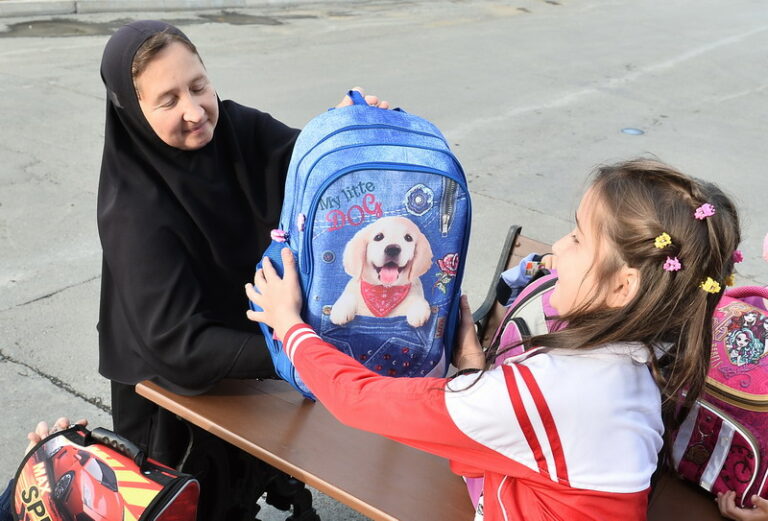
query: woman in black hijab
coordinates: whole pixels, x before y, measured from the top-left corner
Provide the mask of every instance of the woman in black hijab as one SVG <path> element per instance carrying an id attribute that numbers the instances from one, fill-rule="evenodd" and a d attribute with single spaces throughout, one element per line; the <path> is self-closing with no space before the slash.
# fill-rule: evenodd
<path id="1" fill-rule="evenodd" d="M 100 373 L 112 381 L 112 411 L 115 431 L 135 442 L 154 458 L 175 467 L 179 466 L 189 438 L 188 426 L 134 392 L 133 385 L 147 378 L 179 394 L 202 393 L 222 378 L 274 378 L 274 369 L 259 329 L 244 316 L 243 283 L 249 280 L 278 220 L 286 171 L 297 132 L 260 111 L 218 99 L 193 44 L 176 28 L 160 21 L 138 21 L 122 27 L 109 39 L 102 58 L 101 75 L 107 90 L 106 130 L 98 195 L 98 226 L 103 249 L 102 285 L 99 324 Z M 217 472 L 254 478 L 242 491 L 255 502 L 253 483 L 263 482 L 272 470 L 198 430 L 192 455 L 186 455 L 184 470 L 203 470 L 211 479 Z M 201 498 L 199 519 L 253 519 L 253 512 L 224 511 L 212 496 Z M 220 482 L 202 486 L 203 494 L 225 486 Z M 227 499 L 237 498 L 237 490 L 226 490 Z"/>

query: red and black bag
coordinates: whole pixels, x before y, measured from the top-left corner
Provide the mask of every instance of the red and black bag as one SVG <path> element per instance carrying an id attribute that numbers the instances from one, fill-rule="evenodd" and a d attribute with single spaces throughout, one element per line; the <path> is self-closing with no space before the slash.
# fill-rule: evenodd
<path id="1" fill-rule="evenodd" d="M 77 425 L 47 437 L 34 447 L 24 459 L 14 479 L 13 503 L 14 520 L 22 521 L 195 521 L 199 495 L 199 483 L 192 476 L 181 473 L 147 458 L 134 444 L 110 431 L 100 428 L 90 431 L 84 427 Z"/>

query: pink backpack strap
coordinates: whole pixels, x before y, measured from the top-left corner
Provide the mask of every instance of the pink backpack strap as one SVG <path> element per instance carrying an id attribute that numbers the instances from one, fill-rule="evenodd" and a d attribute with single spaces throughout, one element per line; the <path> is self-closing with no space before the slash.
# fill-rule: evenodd
<path id="1" fill-rule="evenodd" d="M 768 300 L 768 287 L 754 286 L 744 286 L 727 289 L 724 296 L 744 301 L 762 310 L 767 310 L 765 301 Z"/>

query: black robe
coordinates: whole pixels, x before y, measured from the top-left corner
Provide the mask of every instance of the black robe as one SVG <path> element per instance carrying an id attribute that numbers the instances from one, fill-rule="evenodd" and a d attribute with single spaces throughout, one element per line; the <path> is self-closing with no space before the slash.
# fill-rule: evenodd
<path id="1" fill-rule="evenodd" d="M 98 226 L 104 255 L 99 323 L 100 373 L 114 382 L 131 385 L 148 378 L 173 391 L 188 394 L 203 392 L 223 377 L 250 378 L 274 376 L 273 366 L 257 325 L 246 319 L 247 301 L 242 287 L 253 277 L 254 267 L 269 240 L 269 231 L 277 225 L 282 202 L 285 176 L 297 131 L 261 112 L 230 101 L 219 102 L 219 119 L 211 142 L 196 151 L 183 151 L 167 145 L 154 133 L 141 111 L 131 77 L 131 64 L 136 50 L 150 36 L 162 30 L 182 33 L 161 21 L 138 21 L 123 27 L 111 37 L 102 56 L 101 75 L 107 89 L 105 140 L 98 194 Z"/>

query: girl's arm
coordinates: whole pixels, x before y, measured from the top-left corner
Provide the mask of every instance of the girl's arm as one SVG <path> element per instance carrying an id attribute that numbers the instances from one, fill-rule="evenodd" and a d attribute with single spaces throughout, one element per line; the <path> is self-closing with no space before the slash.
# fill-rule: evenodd
<path id="1" fill-rule="evenodd" d="M 303 323 L 299 315 L 302 300 L 294 259 L 288 247 L 281 252 L 285 273 L 283 280 L 278 276 L 268 259 L 263 260 L 264 268 L 256 273 L 254 280 L 258 293 L 251 284 L 246 285 L 247 296 L 264 311 L 247 313 L 250 319 L 264 322 L 274 329 L 275 335 L 283 341 L 285 349 L 305 383 L 333 415 L 347 425 L 386 436 L 409 445 L 465 464 L 506 474 L 520 474 L 538 466 L 531 456 L 528 442 L 522 432 L 508 397 L 507 376 L 502 368 L 480 375 L 468 374 L 451 380 L 444 378 L 387 378 L 374 373 L 318 337 L 310 327 Z M 504 455 L 495 449 L 504 446 Z"/>

